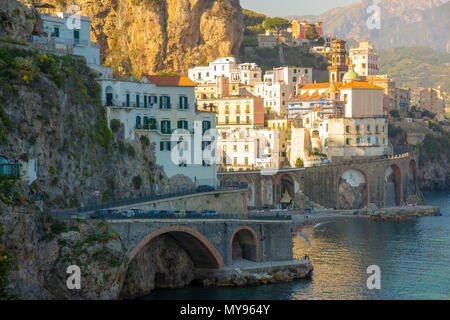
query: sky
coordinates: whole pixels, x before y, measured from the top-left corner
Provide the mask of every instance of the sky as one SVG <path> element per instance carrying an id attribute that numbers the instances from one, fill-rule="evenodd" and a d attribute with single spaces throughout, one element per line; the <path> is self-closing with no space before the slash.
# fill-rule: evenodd
<path id="1" fill-rule="evenodd" d="M 344 6 L 354 2 L 358 2 L 358 0 L 240 0 L 241 6 L 246 9 L 248 9 L 271 16 L 278 16 L 301 15 L 320 14 L 330 9 L 341 6 Z"/>

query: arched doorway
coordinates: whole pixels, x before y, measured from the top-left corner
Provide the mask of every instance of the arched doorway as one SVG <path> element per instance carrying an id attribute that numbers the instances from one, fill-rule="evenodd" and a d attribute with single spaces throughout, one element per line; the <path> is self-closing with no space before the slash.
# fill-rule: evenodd
<path id="1" fill-rule="evenodd" d="M 106 106 L 113 106 L 113 88 L 111 86 L 107 86 L 106 89 Z"/>
<path id="2" fill-rule="evenodd" d="M 417 195 L 418 187 L 418 180 L 417 175 L 418 173 L 417 164 L 415 160 L 411 160 L 409 164 L 408 171 L 408 193 L 411 195 Z"/>
<path id="3" fill-rule="evenodd" d="M 368 202 L 368 178 L 366 173 L 359 169 L 355 168 L 351 168 L 342 172 L 338 180 L 338 197 L 337 201 L 339 209 L 360 209 L 366 206 Z"/>
<path id="4" fill-rule="evenodd" d="M 389 207 L 400 206 L 402 201 L 401 189 L 401 173 L 400 169 L 397 165 L 393 164 L 386 169 L 385 174 L 385 207 Z"/>
<path id="5" fill-rule="evenodd" d="M 230 264 L 236 260 L 248 260 L 258 262 L 258 241 L 256 232 L 250 227 L 243 226 L 237 229 L 233 234 L 231 238 L 230 246 L 231 254 Z"/>

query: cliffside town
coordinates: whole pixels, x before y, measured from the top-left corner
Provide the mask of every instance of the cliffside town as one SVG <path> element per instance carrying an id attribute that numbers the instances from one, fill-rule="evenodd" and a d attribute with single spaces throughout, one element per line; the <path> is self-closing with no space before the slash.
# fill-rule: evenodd
<path id="1" fill-rule="evenodd" d="M 29 7 L 12 0 L 0 3 L 0 224 L 5 232 L 1 237 L 0 253 L 9 250 L 15 257 L 19 270 L 12 271 L 9 280 L 15 292 L 28 299 L 102 299 L 135 298 L 157 288 L 182 287 L 191 283 L 201 268 L 220 268 L 242 259 L 258 263 L 275 260 L 291 261 L 289 221 L 268 222 L 249 220 L 247 209 L 306 209 L 311 206 L 364 211 L 376 207 L 394 207 L 423 200 L 419 189 L 449 189 L 449 130 L 444 118 L 439 119 L 426 107 L 411 108 L 409 90 L 396 87 L 390 76 L 379 74 L 375 49 L 365 40 L 349 51 L 343 39 L 331 39 L 322 49 L 328 51 L 329 65 L 324 71 L 325 56 L 305 67 L 300 59 L 296 65 L 263 68 L 255 62 L 241 62 L 237 59 L 244 32 L 242 10 L 237 0 L 160 1 L 156 0 L 74 1 L 82 8 L 79 28 L 69 27 L 70 14 L 53 12 L 66 9 L 68 2 L 55 0 Z M 148 231 L 143 222 L 124 224 L 90 219 L 97 214 L 116 214 L 115 218 L 132 218 L 140 214 L 166 215 L 182 219 L 190 214 L 201 219 L 200 213 L 185 208 L 172 208 L 174 201 L 163 208 L 152 202 L 144 207 L 150 211 L 110 202 L 177 192 L 187 190 L 208 194 L 206 203 L 212 207 L 201 214 L 216 216 L 219 209 L 242 207 L 242 212 L 219 212 L 240 215 L 236 226 L 226 221 L 210 228 L 184 221 Z M 226 274 L 226 281 L 204 279 L 204 284 L 239 285 L 290 280 L 308 276 L 313 268 L 309 260 L 289 269 L 272 274 L 262 280 L 253 274 Z M 66 267 L 75 262 L 87 276 L 83 290 L 72 292 L 65 286 Z M 238 205 L 213 205 L 226 191 Z M 71 220 L 53 219 L 65 209 Z M 95 205 L 103 205 L 105 210 L 82 210 Z M 203 228 L 213 230 L 208 239 Z M 440 110 L 440 100 L 432 105 Z M 285 247 L 277 249 L 277 241 Z"/>

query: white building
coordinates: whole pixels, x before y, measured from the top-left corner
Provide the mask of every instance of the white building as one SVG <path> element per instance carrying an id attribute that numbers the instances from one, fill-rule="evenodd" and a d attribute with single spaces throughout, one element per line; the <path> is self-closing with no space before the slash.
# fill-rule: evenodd
<path id="1" fill-rule="evenodd" d="M 40 16 L 43 22 L 43 29 L 45 34 L 43 37 L 31 36 L 29 41 L 46 46 L 47 46 L 50 51 L 68 54 L 83 56 L 88 64 L 100 64 L 100 48 L 98 44 L 91 41 L 91 21 L 89 17 L 81 16 L 77 19 L 69 18 L 73 15 L 59 11 L 55 16 L 49 13 L 41 13 Z"/>
<path id="2" fill-rule="evenodd" d="M 211 128 L 214 135 L 216 114 L 214 110 L 197 110 L 194 94 L 195 84 L 186 77 L 176 76 L 155 76 L 145 75 L 140 82 L 116 80 L 106 76 L 99 79 L 102 87 L 102 104 L 106 106 L 108 125 L 111 126 L 111 120 L 116 119 L 123 125 L 126 139 L 131 140 L 137 139 L 141 136 L 146 136 L 150 142 L 155 144 L 156 163 L 161 166 L 169 178 L 179 174 L 189 177 L 196 185 L 205 185 L 218 186 L 217 171 L 215 161 L 215 154 L 208 155 L 209 138 L 204 135 Z M 214 141 L 210 147 L 214 147 Z"/>
<path id="3" fill-rule="evenodd" d="M 258 96 L 264 98 L 264 107 L 272 112 L 282 116 L 286 114 L 289 98 L 295 95 L 297 86 L 312 82 L 312 68 L 290 67 L 280 67 L 267 72 L 264 76 L 264 81 L 260 83 L 255 84 L 253 94 Z"/>
<path id="4" fill-rule="evenodd" d="M 251 63 L 237 64 L 235 57 L 222 57 L 212 62 L 207 66 L 203 66 L 192 68 L 188 70 L 188 75 L 191 80 L 199 84 L 215 82 L 218 77 L 228 77 L 231 83 L 253 84 L 261 81 L 262 71 L 255 63 Z"/>
<path id="5" fill-rule="evenodd" d="M 219 133 L 217 161 L 224 169 L 237 171 L 251 169 L 279 169 L 281 152 L 280 143 L 280 135 L 279 130 L 239 128 L 226 128 L 219 129 Z"/>
<path id="6" fill-rule="evenodd" d="M 373 47 L 368 40 L 358 42 L 360 47 L 354 48 L 349 49 L 349 55 L 351 63 L 354 69 L 360 76 L 375 75 L 379 75 L 378 64 L 378 54 L 374 51 Z"/>

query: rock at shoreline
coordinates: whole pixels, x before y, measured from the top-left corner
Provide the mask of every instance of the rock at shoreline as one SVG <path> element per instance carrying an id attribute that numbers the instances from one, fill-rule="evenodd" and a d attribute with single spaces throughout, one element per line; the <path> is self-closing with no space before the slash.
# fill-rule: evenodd
<path id="1" fill-rule="evenodd" d="M 378 209 L 370 214 L 370 218 L 375 221 L 396 221 L 412 217 L 436 216 L 440 216 L 441 214 L 438 207 L 429 207 L 421 206 L 419 207 L 398 207 Z"/>

